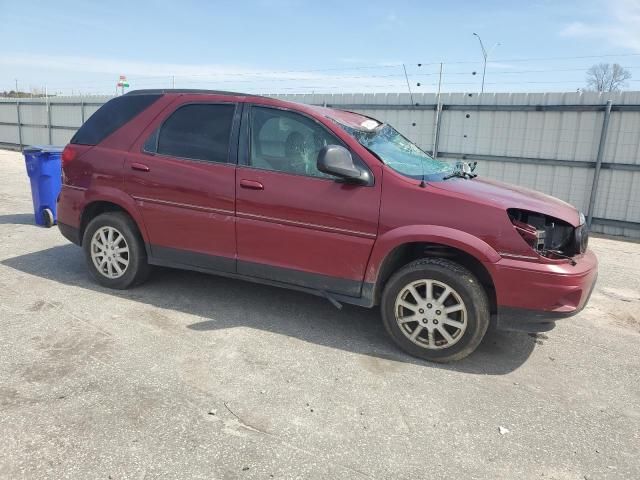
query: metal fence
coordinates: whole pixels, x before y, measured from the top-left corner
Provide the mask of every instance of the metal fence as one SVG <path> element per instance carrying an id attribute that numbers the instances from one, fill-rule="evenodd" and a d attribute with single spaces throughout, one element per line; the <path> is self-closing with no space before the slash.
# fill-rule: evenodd
<path id="1" fill-rule="evenodd" d="M 274 95 L 282 99 L 354 110 L 390 123 L 424 149 L 444 158 L 459 158 L 471 161 L 478 160 L 478 171 L 481 175 L 541 191 L 560 198 L 574 205 L 590 216 L 593 230 L 609 234 L 640 238 L 640 92 L 624 92 L 615 94 L 581 93 L 517 94 L 428 94 L 368 94 L 328 94 Z M 36 144 L 65 144 L 84 120 L 111 97 L 55 97 L 47 99 L 0 99 L 0 145 L 13 148 Z"/>
<path id="2" fill-rule="evenodd" d="M 0 146 L 11 147 L 21 147 L 27 145 L 35 145 L 48 144 L 65 145 L 82 123 L 112 96 L 98 96 L 96 97 L 57 97 L 26 99 L 12 99 L 4 98 L 0 99 Z"/>

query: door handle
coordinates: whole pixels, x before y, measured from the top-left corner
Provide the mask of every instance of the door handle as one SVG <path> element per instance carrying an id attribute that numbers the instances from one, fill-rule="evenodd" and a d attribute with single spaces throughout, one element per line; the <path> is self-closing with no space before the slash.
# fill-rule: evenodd
<path id="1" fill-rule="evenodd" d="M 134 170 L 146 172 L 148 172 L 151 170 L 150 169 L 147 165 L 139 163 L 134 162 L 132 163 L 131 164 L 131 169 Z"/>
<path id="2" fill-rule="evenodd" d="M 240 179 L 240 186 L 243 188 L 257 190 L 263 190 L 264 188 L 263 184 L 257 181 L 251 180 L 242 179 L 241 181 Z"/>

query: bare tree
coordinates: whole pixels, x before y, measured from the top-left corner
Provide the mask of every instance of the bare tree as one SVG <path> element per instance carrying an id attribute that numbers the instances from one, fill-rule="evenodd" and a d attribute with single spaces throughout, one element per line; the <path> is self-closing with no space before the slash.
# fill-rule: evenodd
<path id="1" fill-rule="evenodd" d="M 613 64 L 601 63 L 596 64 L 589 68 L 586 75 L 587 87 L 590 90 L 600 92 L 615 92 L 620 90 L 627 85 L 627 80 L 631 77 L 631 73 L 617 63 Z"/>

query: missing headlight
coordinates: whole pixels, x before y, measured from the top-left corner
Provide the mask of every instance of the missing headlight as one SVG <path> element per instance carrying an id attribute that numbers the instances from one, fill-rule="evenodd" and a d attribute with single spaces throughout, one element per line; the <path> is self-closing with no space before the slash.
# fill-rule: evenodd
<path id="1" fill-rule="evenodd" d="M 571 257 L 583 251 L 583 234 L 587 232 L 583 225 L 577 228 L 562 220 L 544 214 L 518 209 L 508 209 L 507 213 L 516 230 L 522 237 L 535 251 L 544 256 Z M 586 250 L 586 243 L 584 249 Z"/>

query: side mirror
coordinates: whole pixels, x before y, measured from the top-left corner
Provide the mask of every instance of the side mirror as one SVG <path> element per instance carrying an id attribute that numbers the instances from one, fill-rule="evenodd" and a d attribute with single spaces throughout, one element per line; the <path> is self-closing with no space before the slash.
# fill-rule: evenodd
<path id="1" fill-rule="evenodd" d="M 319 171 L 338 177 L 350 183 L 367 184 L 370 182 L 370 175 L 367 170 L 356 165 L 354 162 L 350 152 L 344 147 L 337 145 L 327 145 L 320 150 L 317 160 L 317 167 Z"/>

